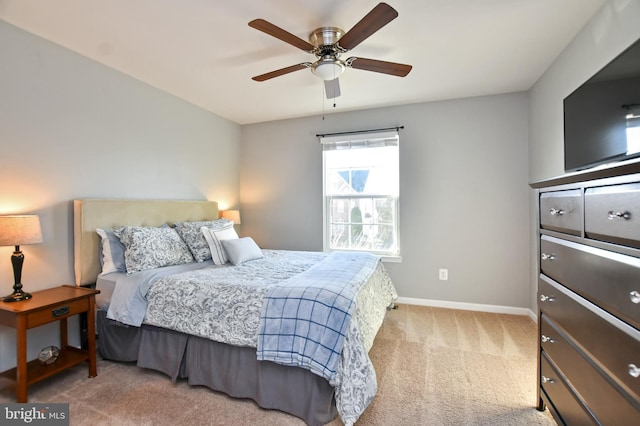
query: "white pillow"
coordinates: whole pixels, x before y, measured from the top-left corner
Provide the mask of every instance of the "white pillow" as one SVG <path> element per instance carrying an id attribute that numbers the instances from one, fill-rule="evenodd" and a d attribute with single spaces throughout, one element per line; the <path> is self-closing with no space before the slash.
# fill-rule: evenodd
<path id="1" fill-rule="evenodd" d="M 233 222 L 231 225 L 221 229 L 214 229 L 202 226 L 201 231 L 205 238 L 209 246 L 214 264 L 219 265 L 225 264 L 228 260 L 224 250 L 220 242 L 224 240 L 238 239 L 238 236 L 233 226 Z"/>
<path id="2" fill-rule="evenodd" d="M 259 247 L 251 237 L 244 237 L 239 239 L 227 240 L 222 240 L 221 243 L 230 261 L 234 265 L 238 265 L 247 261 L 263 258 L 263 253 Z"/>

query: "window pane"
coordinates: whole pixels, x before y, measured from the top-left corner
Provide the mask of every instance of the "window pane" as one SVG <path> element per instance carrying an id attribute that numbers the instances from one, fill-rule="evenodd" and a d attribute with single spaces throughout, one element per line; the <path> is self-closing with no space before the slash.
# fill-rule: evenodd
<path id="1" fill-rule="evenodd" d="M 361 197 L 329 198 L 328 202 L 330 222 L 329 234 L 329 249 L 372 250 L 378 252 L 397 252 L 397 237 L 395 227 L 396 203 L 394 198 L 368 197 Z M 340 207 L 349 206 L 341 212 Z"/>
<path id="2" fill-rule="evenodd" d="M 360 149 L 324 151 L 326 183 L 325 190 L 327 195 L 367 194 L 398 194 L 398 146 L 390 146 L 386 147 L 366 148 Z"/>
<path id="3" fill-rule="evenodd" d="M 349 248 L 350 241 L 348 233 L 349 225 L 339 225 L 335 224 L 331 226 L 331 240 L 330 249 L 344 249 Z"/>

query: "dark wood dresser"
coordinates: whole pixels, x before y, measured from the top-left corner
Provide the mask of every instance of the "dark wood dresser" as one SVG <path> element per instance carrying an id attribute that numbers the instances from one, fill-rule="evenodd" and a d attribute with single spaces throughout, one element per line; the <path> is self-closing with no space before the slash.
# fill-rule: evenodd
<path id="1" fill-rule="evenodd" d="M 640 424 L 640 162 L 635 161 L 613 167 L 572 174 L 532 184 L 537 191 L 539 236 L 538 321 L 539 326 L 538 409 L 548 407 L 559 424 L 576 425 L 600 424 L 615 425 Z"/>

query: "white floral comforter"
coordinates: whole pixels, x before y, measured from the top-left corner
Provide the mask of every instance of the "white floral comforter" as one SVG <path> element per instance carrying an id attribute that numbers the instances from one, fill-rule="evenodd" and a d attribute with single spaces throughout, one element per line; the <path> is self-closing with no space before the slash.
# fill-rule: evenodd
<path id="1" fill-rule="evenodd" d="M 263 250 L 265 257 L 235 266 L 225 265 L 221 266 L 203 265 L 190 271 L 168 274 L 151 274 L 140 283 L 134 284 L 130 276 L 124 279 L 122 292 L 134 295 L 144 294 L 145 314 L 127 312 L 134 310 L 131 303 L 124 309 L 110 305 L 110 318 L 127 323 L 131 322 L 130 318 L 142 318 L 145 323 L 237 346 L 256 347 L 264 296 L 271 287 L 308 269 L 315 264 L 326 259 L 330 253 L 269 250 Z M 353 424 L 371 402 L 377 390 L 376 375 L 368 355 L 376 334 L 382 323 L 387 308 L 397 296 L 396 291 L 381 262 L 357 296 L 356 307 L 346 335 L 343 351 L 339 361 L 335 383 L 337 409 L 345 425 Z M 115 297 L 121 284 L 118 280 L 111 305 L 125 297 Z"/>

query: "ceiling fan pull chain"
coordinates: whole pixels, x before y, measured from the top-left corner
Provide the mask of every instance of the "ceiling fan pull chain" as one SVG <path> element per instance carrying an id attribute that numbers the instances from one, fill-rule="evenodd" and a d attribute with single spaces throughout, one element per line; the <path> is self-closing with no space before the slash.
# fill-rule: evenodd
<path id="1" fill-rule="evenodd" d="M 333 93 L 333 107 L 335 110 L 336 106 L 336 93 Z M 334 78 L 334 82 L 336 78 L 337 78 L 336 73 L 336 69 L 334 66 L 333 70 Z M 335 89 L 334 90 L 335 92 Z"/>
<path id="2" fill-rule="evenodd" d="M 325 93 L 324 93 L 326 89 L 324 85 L 321 85 L 322 89 L 321 91 L 322 103 L 322 119 L 324 122 L 325 118 Z"/>

